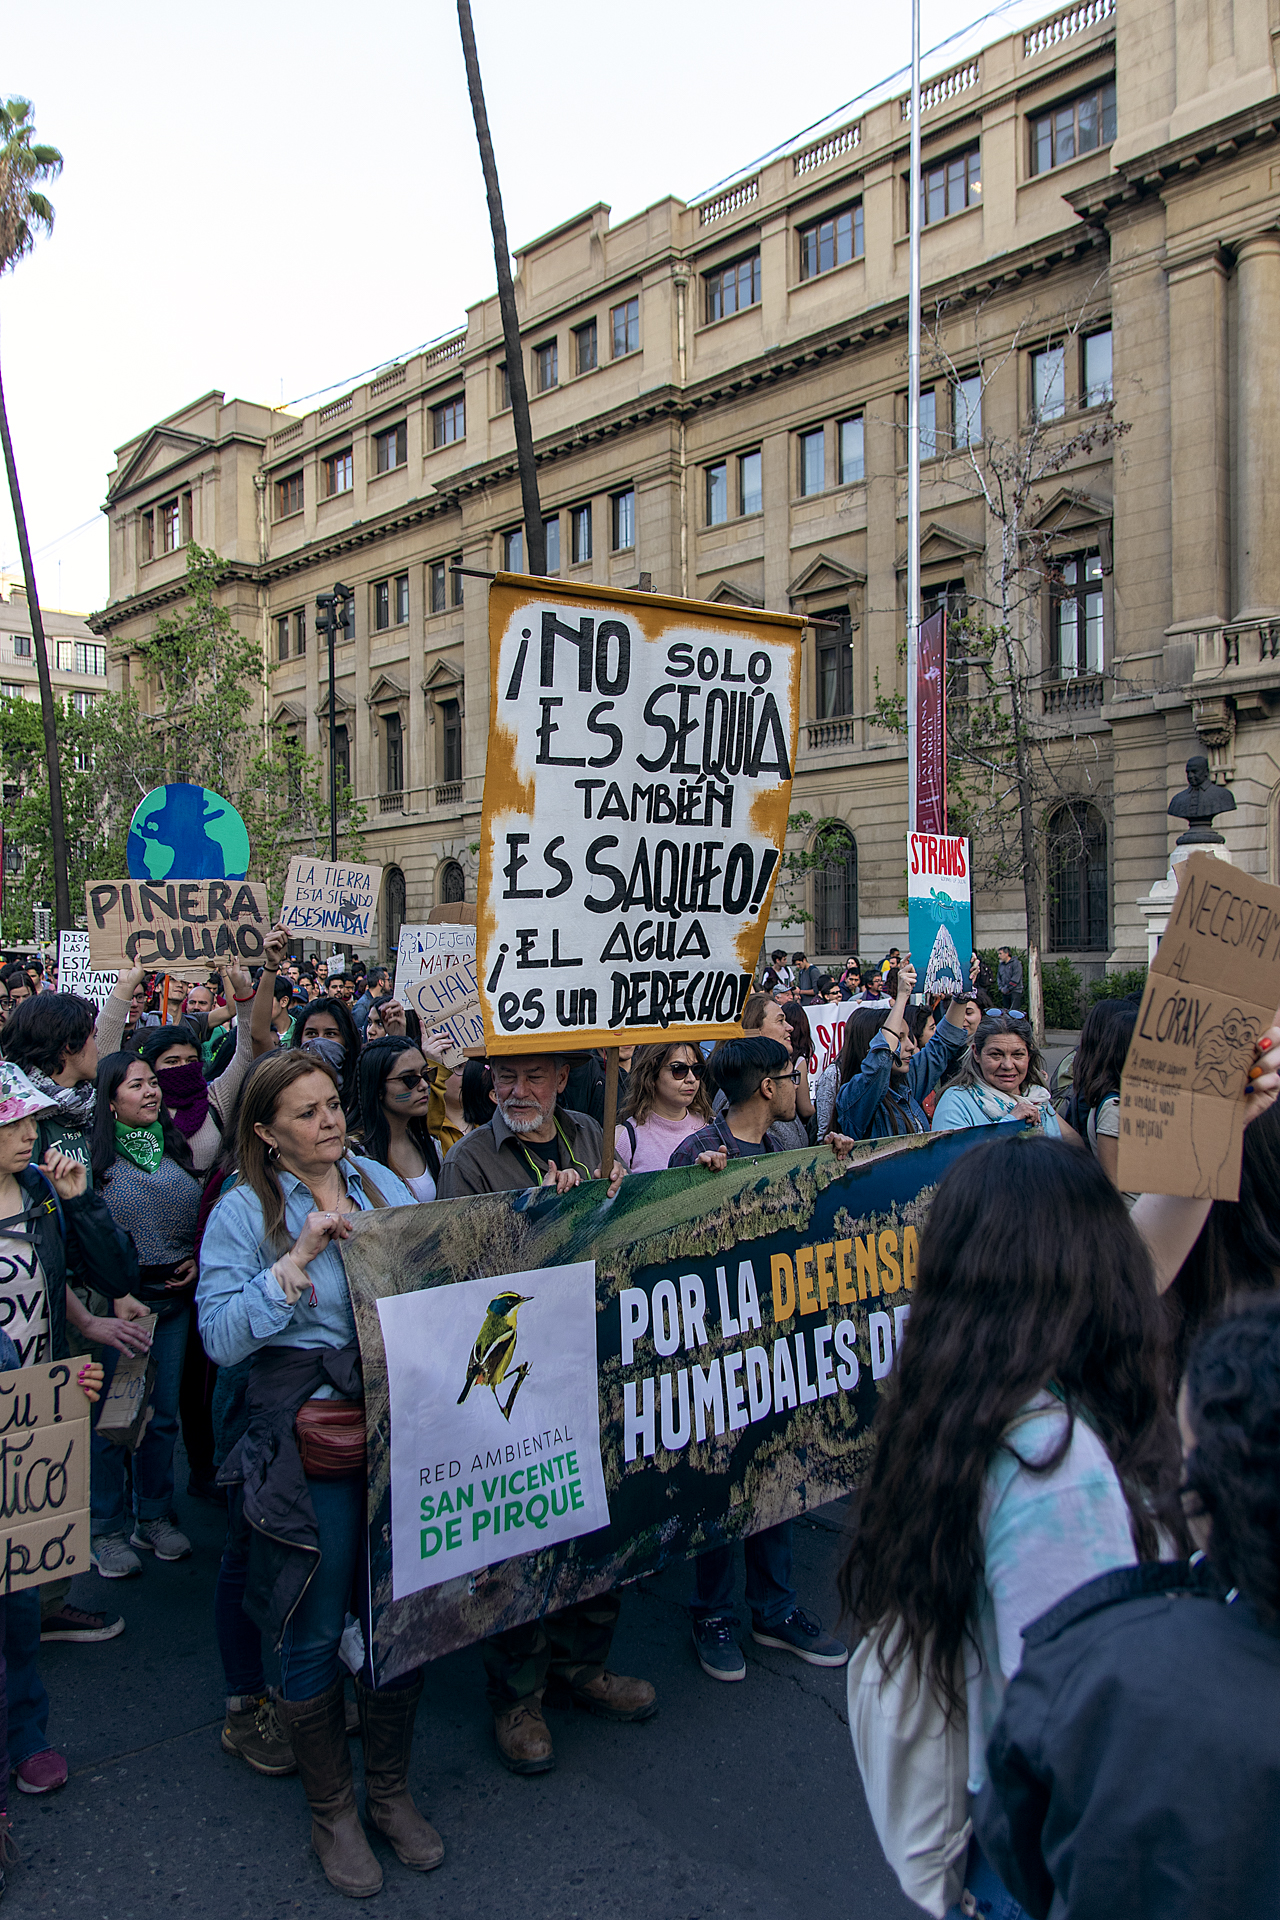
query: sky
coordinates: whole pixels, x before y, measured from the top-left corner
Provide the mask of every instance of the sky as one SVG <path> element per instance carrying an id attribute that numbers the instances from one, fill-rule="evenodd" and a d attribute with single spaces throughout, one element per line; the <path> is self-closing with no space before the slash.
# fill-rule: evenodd
<path id="1" fill-rule="evenodd" d="M 40 7 L 7 12 L 0 54 L 0 94 L 33 100 L 38 138 L 62 150 L 65 171 L 47 190 L 57 210 L 54 232 L 0 281 L 0 362 L 42 605 L 88 612 L 108 599 L 106 522 L 100 511 L 116 446 L 210 389 L 269 404 L 305 402 L 464 324 L 466 308 L 496 287 L 491 240 L 453 0 L 373 0 L 367 10 L 323 0 L 220 0 L 218 7 L 156 7 L 153 0 L 44 0 Z M 520 246 L 602 199 L 618 222 L 669 193 L 689 200 L 839 109 L 910 61 L 908 0 L 733 0 L 645 0 L 641 7 L 588 8 L 579 0 L 471 0 L 511 245 Z M 922 0 L 922 48 L 950 42 L 926 73 L 1052 9 L 1052 0 Z M 6 488 L 0 492 L 0 570 L 18 571 L 18 551 Z"/>

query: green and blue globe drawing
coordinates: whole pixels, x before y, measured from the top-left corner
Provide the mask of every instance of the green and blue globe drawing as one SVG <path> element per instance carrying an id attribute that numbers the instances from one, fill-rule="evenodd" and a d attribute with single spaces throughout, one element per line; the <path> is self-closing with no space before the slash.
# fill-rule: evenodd
<path id="1" fill-rule="evenodd" d="M 142 880 L 242 879 L 246 876 L 250 858 L 250 843 L 247 829 L 237 810 L 218 793 L 190 783 L 172 783 L 152 790 L 141 800 L 133 816 L 127 839 L 127 867 L 130 878 Z"/>

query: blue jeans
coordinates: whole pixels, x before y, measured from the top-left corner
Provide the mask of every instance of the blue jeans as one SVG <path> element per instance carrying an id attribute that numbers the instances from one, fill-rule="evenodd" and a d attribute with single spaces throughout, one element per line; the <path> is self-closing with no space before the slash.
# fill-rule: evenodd
<path id="1" fill-rule="evenodd" d="M 261 1629 L 243 1612 L 243 1598 L 246 1590 L 251 1534 L 244 1516 L 244 1489 L 238 1484 L 228 1488 L 228 1531 L 217 1578 L 214 1601 L 215 1631 L 224 1668 L 227 1694 L 241 1696 L 261 1693 L 265 1687 Z"/>
<path id="2" fill-rule="evenodd" d="M 986 1859 L 975 1836 L 971 1839 L 965 1867 L 965 1890 L 974 1900 L 973 1914 L 984 1920 L 1029 1920 L 1026 1910 L 1013 1898 Z M 968 1920 L 964 1904 L 956 1904 L 949 1909 L 944 1920 Z"/>
<path id="3" fill-rule="evenodd" d="M 319 1530 L 320 1561 L 303 1596 L 287 1624 L 280 1649 L 281 1695 L 288 1701 L 308 1701 L 327 1691 L 339 1677 L 339 1645 L 349 1610 L 366 1619 L 367 1569 L 366 1480 L 362 1473 L 335 1480 L 306 1479 Z M 386 1691 L 414 1685 L 421 1669 L 414 1669 L 389 1683 Z"/>
<path id="4" fill-rule="evenodd" d="M 40 1590 L 32 1588 L 0 1598 L 0 1740 L 7 1744 L 8 1758 L 4 1785 L 0 1785 L 0 1811 L 5 1811 L 8 1770 L 48 1748 L 47 1730 L 50 1702 L 37 1666 L 40 1643 Z"/>
<path id="5" fill-rule="evenodd" d="M 179 1429 L 179 1396 L 190 1316 L 186 1306 L 157 1320 L 153 1341 L 156 1369 L 151 1401 L 154 1412 L 133 1458 L 134 1511 L 139 1520 L 148 1521 L 166 1517 L 172 1512 L 174 1489 L 174 1451 Z M 91 1530 L 94 1537 L 126 1531 L 126 1450 L 94 1430 L 91 1443 Z M 120 1357 L 115 1348 L 103 1348 L 104 1396 Z"/>
<path id="6" fill-rule="evenodd" d="M 743 1542 L 746 1565 L 746 1597 L 754 1625 L 768 1629 L 779 1625 L 797 1605 L 797 1595 L 791 1583 L 792 1565 L 792 1523 L 784 1522 L 775 1527 L 748 1535 Z M 696 1559 L 694 1596 L 690 1609 L 695 1621 L 710 1618 L 733 1618 L 734 1549 L 729 1545 L 708 1550 Z"/>

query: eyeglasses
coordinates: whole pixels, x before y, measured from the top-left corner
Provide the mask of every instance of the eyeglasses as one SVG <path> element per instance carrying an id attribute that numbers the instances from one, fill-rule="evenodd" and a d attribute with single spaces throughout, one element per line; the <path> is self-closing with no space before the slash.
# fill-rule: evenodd
<path id="1" fill-rule="evenodd" d="M 668 1063 L 666 1069 L 672 1077 L 678 1079 L 690 1077 L 699 1082 L 704 1076 L 704 1069 L 701 1063 Z"/>
<path id="2" fill-rule="evenodd" d="M 429 1083 L 429 1073 L 425 1071 L 409 1071 L 401 1074 L 389 1076 L 410 1091 L 414 1090 L 419 1084 Z"/>
<path id="3" fill-rule="evenodd" d="M 777 1083 L 789 1081 L 793 1084 L 798 1086 L 801 1078 L 801 1072 L 798 1067 L 787 1073 L 774 1074 L 767 1076 Z"/>

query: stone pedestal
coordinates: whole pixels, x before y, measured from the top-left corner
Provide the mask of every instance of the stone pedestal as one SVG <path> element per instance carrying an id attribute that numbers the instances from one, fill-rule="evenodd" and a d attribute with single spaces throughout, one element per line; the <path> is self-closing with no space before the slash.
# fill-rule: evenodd
<path id="1" fill-rule="evenodd" d="M 1194 852 L 1207 852 L 1231 864 L 1231 851 L 1224 845 L 1202 844 L 1198 845 L 1175 846 L 1166 875 L 1154 883 L 1148 894 L 1139 897 L 1136 903 L 1147 925 L 1148 967 L 1154 960 L 1160 939 L 1166 927 L 1178 889 L 1177 867 Z"/>

